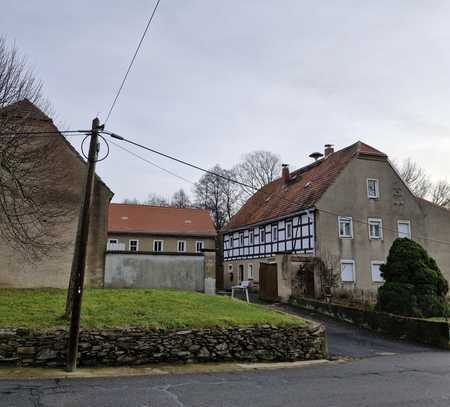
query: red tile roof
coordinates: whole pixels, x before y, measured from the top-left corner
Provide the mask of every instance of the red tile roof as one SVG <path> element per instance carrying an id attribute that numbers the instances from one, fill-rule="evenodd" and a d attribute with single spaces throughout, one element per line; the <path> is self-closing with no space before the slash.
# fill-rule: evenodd
<path id="1" fill-rule="evenodd" d="M 312 208 L 354 156 L 371 157 L 382 159 L 386 159 L 387 155 L 360 141 L 352 145 L 336 152 L 309 165 L 290 173 L 291 181 L 286 185 L 282 178 L 277 179 L 257 191 L 232 218 L 224 230 L 231 230 L 263 221 L 278 218 L 300 210 Z"/>
<path id="2" fill-rule="evenodd" d="M 207 210 L 194 208 L 184 208 L 164 207 L 147 205 L 127 204 L 121 204 L 111 203 L 109 209 L 108 233 L 136 233 L 159 234 L 181 235 L 204 236 L 209 236 L 213 237 L 217 235 L 211 216 Z"/>

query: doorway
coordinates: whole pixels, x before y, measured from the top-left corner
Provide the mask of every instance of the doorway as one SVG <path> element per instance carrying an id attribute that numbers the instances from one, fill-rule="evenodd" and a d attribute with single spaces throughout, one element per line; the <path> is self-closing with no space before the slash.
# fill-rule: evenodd
<path id="1" fill-rule="evenodd" d="M 239 265 L 239 283 L 241 283 L 244 279 L 244 265 L 240 264 L 242 265 Z"/>

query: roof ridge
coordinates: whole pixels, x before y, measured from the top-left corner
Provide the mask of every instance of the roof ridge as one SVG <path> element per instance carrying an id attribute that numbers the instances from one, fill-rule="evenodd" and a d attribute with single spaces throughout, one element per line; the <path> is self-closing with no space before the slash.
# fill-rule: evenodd
<path id="1" fill-rule="evenodd" d="M 296 211 L 314 207 L 318 201 L 334 182 L 351 160 L 358 156 L 358 150 L 359 142 L 355 142 L 320 159 L 291 172 L 296 179 L 285 185 L 282 177 L 278 177 L 255 192 L 226 226 L 224 230 L 231 230 L 248 225 L 287 215 Z"/>
<path id="2" fill-rule="evenodd" d="M 111 202 L 110 205 L 133 206 L 139 206 L 148 207 L 159 208 L 172 209 L 189 210 L 193 210 L 208 211 L 208 209 L 207 208 L 189 207 L 184 207 L 184 208 L 167 205 L 159 205 L 140 203 L 126 203 L 122 202 L 122 203 L 115 202 Z"/>

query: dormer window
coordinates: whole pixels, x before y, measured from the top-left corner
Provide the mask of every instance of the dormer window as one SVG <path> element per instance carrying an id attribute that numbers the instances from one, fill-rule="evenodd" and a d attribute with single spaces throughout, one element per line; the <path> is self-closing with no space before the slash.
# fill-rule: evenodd
<path id="1" fill-rule="evenodd" d="M 367 190 L 368 198 L 371 199 L 375 199 L 379 198 L 379 181 L 376 179 L 368 179 L 367 182 Z"/>

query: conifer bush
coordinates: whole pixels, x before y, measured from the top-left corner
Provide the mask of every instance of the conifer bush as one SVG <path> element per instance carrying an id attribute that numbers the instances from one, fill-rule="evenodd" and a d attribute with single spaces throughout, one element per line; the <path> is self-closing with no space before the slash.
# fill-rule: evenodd
<path id="1" fill-rule="evenodd" d="M 386 264 L 382 265 L 380 269 L 385 282 L 383 286 L 378 289 L 377 310 L 406 316 L 421 317 L 443 317 L 446 311 L 446 297 L 449 287 L 434 259 L 428 255 L 427 251 L 419 244 L 407 238 L 398 238 L 394 242 L 389 252 Z"/>

